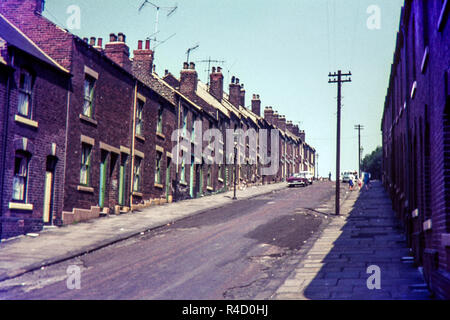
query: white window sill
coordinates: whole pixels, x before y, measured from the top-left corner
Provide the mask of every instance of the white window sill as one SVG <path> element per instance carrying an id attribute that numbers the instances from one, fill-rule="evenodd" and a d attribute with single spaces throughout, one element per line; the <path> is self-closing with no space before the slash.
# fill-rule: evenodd
<path id="1" fill-rule="evenodd" d="M 33 204 L 22 203 L 10 202 L 9 205 L 9 209 L 14 210 L 18 210 L 33 211 Z"/>
<path id="2" fill-rule="evenodd" d="M 90 193 L 94 193 L 94 188 L 90 187 L 89 187 L 78 185 L 77 188 L 78 191 L 86 192 Z"/>
<path id="3" fill-rule="evenodd" d="M 31 127 L 36 128 L 38 128 L 38 122 L 24 117 L 19 115 L 15 115 L 15 121 L 19 123 L 24 124 Z"/>

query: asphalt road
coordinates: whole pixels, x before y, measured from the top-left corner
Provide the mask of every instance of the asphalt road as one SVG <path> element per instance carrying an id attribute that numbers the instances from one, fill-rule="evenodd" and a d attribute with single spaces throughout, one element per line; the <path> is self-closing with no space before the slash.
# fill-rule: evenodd
<path id="1" fill-rule="evenodd" d="M 270 284 L 282 283 L 299 259 L 302 247 L 327 221 L 327 216 L 311 209 L 318 208 L 332 198 L 334 192 L 331 183 L 323 182 L 304 188 L 285 189 L 274 193 L 244 201 L 240 201 L 228 206 L 191 217 L 77 258 L 58 264 L 0 283 L 0 299 L 149 299 L 180 300 L 251 299 L 264 291 L 269 298 L 271 293 Z M 81 271 L 81 289 L 68 290 L 67 285 L 67 267 L 77 265 Z"/>

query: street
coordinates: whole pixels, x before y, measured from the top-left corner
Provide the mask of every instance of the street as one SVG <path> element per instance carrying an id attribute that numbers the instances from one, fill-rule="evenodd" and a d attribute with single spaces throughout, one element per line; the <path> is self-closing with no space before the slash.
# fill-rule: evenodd
<path id="1" fill-rule="evenodd" d="M 187 218 L 82 256 L 32 272 L 0 283 L 0 299 L 191 299 L 195 300 L 212 299 L 253 299 L 258 296 L 269 298 L 283 282 L 301 258 L 302 247 L 307 244 L 309 239 L 320 231 L 328 217 L 315 208 L 333 207 L 334 184 L 327 182 L 319 182 L 305 188 L 287 188 L 280 191 L 236 203 Z M 74 265 L 81 267 L 81 289 L 69 290 L 66 283 L 68 267 Z"/>

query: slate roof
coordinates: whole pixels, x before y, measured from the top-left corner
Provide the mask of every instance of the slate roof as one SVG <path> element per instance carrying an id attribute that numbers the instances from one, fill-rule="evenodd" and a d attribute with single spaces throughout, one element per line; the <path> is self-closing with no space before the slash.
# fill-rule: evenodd
<path id="1" fill-rule="evenodd" d="M 71 73 L 59 64 L 48 55 L 21 31 L 2 15 L 0 13 L 0 37 L 6 41 L 8 45 L 16 48 L 61 71 L 65 73 Z"/>

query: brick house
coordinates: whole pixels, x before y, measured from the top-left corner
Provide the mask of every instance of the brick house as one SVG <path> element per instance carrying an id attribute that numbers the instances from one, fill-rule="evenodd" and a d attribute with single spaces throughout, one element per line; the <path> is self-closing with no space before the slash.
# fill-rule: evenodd
<path id="1" fill-rule="evenodd" d="M 65 157 L 65 131 L 67 100 L 67 91 L 70 80 L 70 72 L 56 62 L 42 51 L 33 41 L 26 36 L 1 14 L 0 17 L 0 68 L 2 69 L 0 83 L 0 97 L 2 104 L 0 119 L 1 135 L 1 186 L 0 216 L 1 220 L 1 237 L 8 237 L 40 230 L 44 224 L 51 224 L 59 219 L 58 214 L 63 210 L 63 196 Z"/>
<path id="2" fill-rule="evenodd" d="M 64 120 L 56 126 L 61 131 L 58 136 L 64 139 L 62 145 L 67 147 L 67 151 L 61 158 L 65 166 L 63 172 L 59 172 L 58 177 L 63 177 L 63 182 L 57 190 L 63 189 L 62 208 L 56 212 L 53 223 L 57 225 L 64 224 L 99 216 L 100 212 L 128 210 L 136 205 L 144 205 L 151 200 L 163 198 L 170 198 L 172 191 L 167 182 L 171 180 L 171 167 L 170 163 L 172 147 L 170 139 L 171 131 L 177 126 L 176 117 L 177 109 L 172 100 L 159 91 L 138 80 L 132 73 L 132 62 L 129 56 L 129 50 L 123 34 L 111 34 L 109 43 L 102 47 L 102 39 L 81 39 L 61 29 L 40 15 L 41 2 L 34 0 L 9 0 L 1 3 L 0 10 L 19 26 L 21 31 L 41 48 L 41 52 L 47 52 L 52 61 L 57 61 L 70 75 L 70 83 L 64 88 L 63 111 L 68 110 L 67 116 L 59 115 L 58 120 Z M 140 63 L 137 57 L 136 64 Z"/>
<path id="3" fill-rule="evenodd" d="M 257 152 L 252 147 L 248 136 L 240 140 L 237 146 L 239 162 L 237 184 L 241 186 L 281 181 L 300 167 L 305 145 L 297 126 L 293 126 L 282 117 L 261 117 L 261 100 L 255 94 L 250 111 L 245 105 L 245 89 L 236 77 L 232 78 L 228 93 L 224 92 L 221 68 L 213 68 L 208 85 L 198 80 L 195 64 L 184 63 L 179 79 L 168 72 L 162 77 L 156 74 L 153 62 L 154 54 L 148 41 L 139 41 L 132 59 L 124 33 L 111 33 L 105 46 L 102 38 L 82 39 L 60 28 L 42 16 L 43 0 L 3 0 L 0 4 L 1 23 L 0 48 L 0 98 L 7 107 L 0 110 L 1 138 L 1 219 L 4 238 L 41 229 L 44 224 L 61 225 L 89 219 L 108 214 L 138 210 L 151 204 L 198 197 L 232 189 L 234 181 L 234 137 L 227 139 L 227 130 L 279 130 L 279 153 L 278 173 L 268 177 L 261 174 L 262 165 L 253 163 L 251 157 Z M 208 129 L 216 130 L 220 137 L 204 137 Z M 268 134 L 269 157 L 273 148 Z M 184 159 L 188 149 L 193 151 L 188 159 Z M 24 101 L 31 101 L 26 109 Z"/>
<path id="4" fill-rule="evenodd" d="M 450 299 L 450 173 L 449 169 L 450 157 L 450 93 L 449 89 L 450 57 L 450 27 L 448 20 L 450 5 L 447 1 L 429 1 L 407 0 L 402 9 L 401 17 L 384 109 L 381 127 L 383 135 L 383 182 L 392 199 L 394 208 L 405 229 L 408 245 L 412 248 L 416 264 L 423 267 L 425 278 L 430 288 L 438 297 Z"/>

